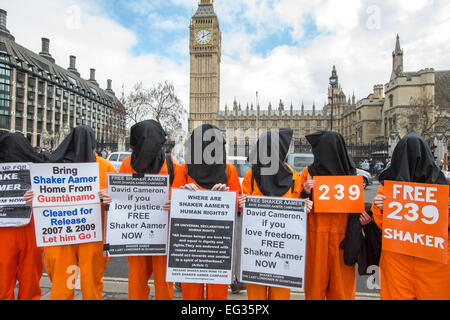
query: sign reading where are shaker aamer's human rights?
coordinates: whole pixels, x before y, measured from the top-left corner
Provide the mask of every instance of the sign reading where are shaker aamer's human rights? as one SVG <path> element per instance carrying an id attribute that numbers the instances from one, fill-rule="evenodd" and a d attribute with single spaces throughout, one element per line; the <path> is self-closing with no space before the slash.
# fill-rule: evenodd
<path id="1" fill-rule="evenodd" d="M 97 163 L 79 163 L 75 164 L 34 164 L 31 169 L 32 183 L 32 190 L 34 191 L 33 208 L 37 245 L 39 247 L 75 244 L 79 244 L 102 241 L 102 220 L 99 193 L 99 168 Z"/>
<path id="2" fill-rule="evenodd" d="M 108 184 L 108 192 L 112 199 L 106 221 L 106 242 L 104 247 L 106 255 L 118 257 L 123 256 L 142 256 L 167 255 L 168 216 L 168 212 L 163 210 L 163 206 L 169 199 L 169 175 L 148 175 L 118 174 L 108 174 L 107 178 Z"/>
<path id="3" fill-rule="evenodd" d="M 174 282 L 220 284 L 231 284 L 232 280 L 234 228 L 237 204 L 237 192 L 190 191 L 178 189 L 173 189 L 171 203 L 169 249 L 167 275 L 167 282 Z"/>

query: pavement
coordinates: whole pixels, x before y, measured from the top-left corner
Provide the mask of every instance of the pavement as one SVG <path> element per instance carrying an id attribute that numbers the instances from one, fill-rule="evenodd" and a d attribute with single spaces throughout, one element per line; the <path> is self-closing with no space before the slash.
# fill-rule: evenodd
<path id="1" fill-rule="evenodd" d="M 104 277 L 104 287 L 102 300 L 128 300 L 128 282 L 126 278 L 112 278 Z M 51 283 L 47 275 L 45 273 L 41 280 L 42 297 L 41 300 L 50 300 L 50 295 Z M 356 300 L 379 300 L 380 298 L 378 293 L 370 293 L 358 292 L 356 295 Z M 229 291 L 228 300 L 244 301 L 248 300 L 246 291 L 242 290 L 239 294 L 234 294 Z M 305 300 L 304 291 L 291 291 L 291 300 Z M 82 300 L 82 295 L 79 286 L 78 282 L 75 286 L 75 295 L 74 300 Z M 149 281 L 150 291 L 149 300 L 154 300 L 154 289 L 153 280 Z M 174 292 L 174 300 L 182 300 L 181 292 L 176 290 Z"/>

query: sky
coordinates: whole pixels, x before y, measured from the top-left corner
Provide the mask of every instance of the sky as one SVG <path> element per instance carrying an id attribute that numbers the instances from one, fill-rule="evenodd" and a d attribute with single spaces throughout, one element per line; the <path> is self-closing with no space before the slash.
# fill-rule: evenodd
<path id="1" fill-rule="evenodd" d="M 303 101 L 306 109 L 312 109 L 313 102 L 320 110 L 327 100 L 327 89 L 333 65 L 337 68 L 340 83 L 348 98 L 354 93 L 358 101 L 373 92 L 373 85 L 387 83 L 390 79 L 396 35 L 399 34 L 405 55 L 405 71 L 416 71 L 430 67 L 439 70 L 450 70 L 450 1 L 446 0 L 246 0 L 213 0 L 222 31 L 221 96 L 220 105 L 223 110 L 226 104 L 231 107 L 235 98 L 244 108 L 248 104 L 256 104 L 256 91 L 262 109 L 266 109 L 269 103 L 276 107 L 281 99 L 288 106 L 292 103 L 299 110 Z M 68 68 L 70 55 L 77 56 L 77 68 L 83 78 L 89 78 L 89 68 L 96 68 L 96 77 L 101 87 L 106 88 L 107 79 L 112 79 L 114 92 L 120 97 L 124 88 L 125 95 L 138 82 L 149 88 L 159 82 L 168 80 L 172 83 L 185 108 L 189 111 L 189 23 L 198 6 L 199 0 L 0 0 L 0 7 L 8 12 L 7 27 L 16 38 L 16 42 L 38 53 L 41 48 L 41 37 L 50 38 L 50 51 L 59 66 Z"/>

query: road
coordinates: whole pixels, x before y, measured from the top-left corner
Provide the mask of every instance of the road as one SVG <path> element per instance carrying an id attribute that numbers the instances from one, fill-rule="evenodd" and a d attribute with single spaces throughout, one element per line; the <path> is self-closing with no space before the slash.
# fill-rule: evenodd
<path id="1" fill-rule="evenodd" d="M 106 269 L 105 277 L 112 278 L 128 278 L 128 264 L 126 258 L 114 258 L 108 262 L 107 271 Z M 375 295 L 379 294 L 379 290 L 369 289 L 367 283 L 369 276 L 362 277 L 358 275 L 357 278 L 357 292 L 366 294 L 370 297 L 373 293 Z M 376 180 L 373 185 L 368 186 L 364 193 L 366 202 L 371 202 L 377 193 L 379 184 Z"/>

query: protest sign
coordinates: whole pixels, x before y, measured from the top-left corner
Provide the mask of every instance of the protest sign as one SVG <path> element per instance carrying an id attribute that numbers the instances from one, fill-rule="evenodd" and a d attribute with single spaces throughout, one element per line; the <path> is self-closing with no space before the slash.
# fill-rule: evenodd
<path id="1" fill-rule="evenodd" d="M 112 199 L 106 221 L 106 231 L 105 252 L 107 256 L 140 256 L 167 255 L 166 251 L 168 230 L 168 212 L 162 209 L 163 205 L 169 200 L 169 176 L 163 175 L 151 175 L 137 176 L 130 174 L 108 174 L 107 178 L 108 184 L 108 192 Z"/>
<path id="2" fill-rule="evenodd" d="M 313 192 L 314 210 L 315 213 L 361 213 L 365 211 L 364 196 L 363 177 L 359 176 L 317 176 L 313 178 L 316 182 Z"/>
<path id="3" fill-rule="evenodd" d="M 26 204 L 23 198 L 26 191 L 30 190 L 31 186 L 30 175 L 30 164 L 26 163 L 4 163 L 0 165 L 0 227 L 16 227 L 28 225 L 31 219 L 31 207 Z"/>
<path id="4" fill-rule="evenodd" d="M 385 194 L 386 198 L 384 207 L 383 218 L 383 239 L 382 244 L 383 250 L 399 253 L 437 262 L 447 264 L 448 260 L 448 208 L 449 186 L 425 184 L 385 181 Z"/>
<path id="5" fill-rule="evenodd" d="M 32 188 L 34 192 L 33 207 L 37 247 L 77 244 L 102 241 L 102 220 L 99 194 L 99 169 L 97 163 L 80 163 L 76 164 L 39 164 L 31 166 Z"/>
<path id="6" fill-rule="evenodd" d="M 240 282 L 249 283 L 294 289 L 304 289 L 304 284 L 307 216 L 306 211 L 306 204 L 305 200 L 265 197 L 252 197 L 248 196 L 243 211 L 241 254 Z"/>
<path id="7" fill-rule="evenodd" d="M 234 233 L 234 226 L 236 211 L 236 192 L 191 191 L 174 189 L 172 193 L 170 220 L 169 253 L 168 258 L 167 281 L 173 282 L 224 284 L 231 284 L 232 280 L 233 247 Z"/>

